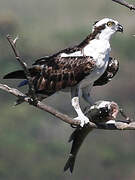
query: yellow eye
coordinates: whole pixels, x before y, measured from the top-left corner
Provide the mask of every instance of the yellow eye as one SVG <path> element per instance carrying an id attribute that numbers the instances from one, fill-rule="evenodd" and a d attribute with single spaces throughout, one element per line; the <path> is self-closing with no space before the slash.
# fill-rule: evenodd
<path id="1" fill-rule="evenodd" d="M 107 26 L 109 26 L 110 27 L 115 25 L 115 23 L 111 21 L 109 21 L 108 23 L 107 21 Z"/>

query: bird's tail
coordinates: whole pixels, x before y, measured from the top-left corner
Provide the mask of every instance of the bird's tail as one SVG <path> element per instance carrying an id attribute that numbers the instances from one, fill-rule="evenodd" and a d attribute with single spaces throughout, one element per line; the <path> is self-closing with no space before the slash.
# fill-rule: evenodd
<path id="1" fill-rule="evenodd" d="M 26 76 L 23 70 L 16 70 L 18 71 L 11 72 L 7 74 L 2 78 L 4 79 L 26 79 Z M 31 77 L 36 77 L 38 73 L 39 74 L 40 73 L 40 69 L 36 69 L 36 67 L 32 67 L 34 68 L 30 68 L 29 70 Z M 28 84 L 28 81 L 26 80 L 24 80 L 20 82 L 18 86 L 19 87 L 23 86 Z"/>
<path id="2" fill-rule="evenodd" d="M 7 74 L 2 78 L 4 79 L 25 79 L 26 78 L 25 74 L 23 70 L 16 70 L 18 71 L 11 72 Z"/>
<path id="3" fill-rule="evenodd" d="M 26 79 L 26 76 L 23 70 L 16 70 L 18 71 L 11 72 L 7 74 L 2 78 L 6 79 Z M 32 77 L 37 76 L 35 75 L 40 74 L 42 67 L 38 66 L 36 66 L 28 69 L 31 76 Z"/>
<path id="4" fill-rule="evenodd" d="M 7 74 L 2 78 L 4 79 L 25 79 L 26 78 L 25 74 L 23 70 L 18 70 Z M 21 87 L 28 84 L 28 81 L 26 80 L 24 80 L 20 82 L 18 86 L 19 87 Z"/>

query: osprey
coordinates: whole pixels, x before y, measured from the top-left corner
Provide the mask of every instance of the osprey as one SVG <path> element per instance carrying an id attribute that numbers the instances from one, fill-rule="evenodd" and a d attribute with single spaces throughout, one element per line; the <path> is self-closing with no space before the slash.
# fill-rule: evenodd
<path id="1" fill-rule="evenodd" d="M 91 88 L 95 85 L 102 85 L 108 82 L 109 78 L 105 76 L 109 73 L 107 73 L 107 68 L 109 69 L 110 65 L 112 65 L 112 59 L 109 58 L 111 49 L 109 41 L 113 34 L 117 32 L 123 32 L 123 28 L 116 20 L 105 18 L 101 20 L 94 23 L 92 31 L 81 43 L 70 48 L 67 48 L 56 53 L 50 56 L 46 56 L 35 61 L 33 65 L 29 70 L 32 78 L 36 94 L 38 95 L 41 94 L 46 98 L 51 95 L 58 91 L 62 90 L 67 91 L 71 91 L 71 101 L 74 108 L 77 114 L 76 120 L 80 120 L 82 128 L 90 120 L 85 116 L 80 107 L 79 98 L 82 96 L 91 106 L 94 103 L 90 95 Z M 4 79 L 16 78 L 17 79 L 26 79 L 26 77 L 23 70 L 19 70 L 8 74 L 4 76 Z M 118 63 L 114 59 L 113 66 L 115 63 L 115 70 L 112 74 L 113 77 L 118 69 Z M 28 84 L 27 80 L 23 80 L 19 85 L 19 87 Z"/>

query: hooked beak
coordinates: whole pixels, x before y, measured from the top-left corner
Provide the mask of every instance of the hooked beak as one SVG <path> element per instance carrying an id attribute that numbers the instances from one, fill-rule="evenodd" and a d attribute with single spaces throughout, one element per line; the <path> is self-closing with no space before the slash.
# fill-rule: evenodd
<path id="1" fill-rule="evenodd" d="M 123 26 L 119 24 L 118 23 L 117 30 L 119 32 L 123 32 Z"/>

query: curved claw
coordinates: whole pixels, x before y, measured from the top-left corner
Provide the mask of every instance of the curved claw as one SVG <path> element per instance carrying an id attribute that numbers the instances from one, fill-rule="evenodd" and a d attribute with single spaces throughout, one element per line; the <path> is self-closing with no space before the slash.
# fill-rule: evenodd
<path id="1" fill-rule="evenodd" d="M 78 120 L 82 121 L 81 122 L 80 126 L 83 127 L 84 125 L 89 123 L 90 122 L 88 116 L 87 118 L 84 114 L 83 116 L 79 116 L 73 119 Z"/>

